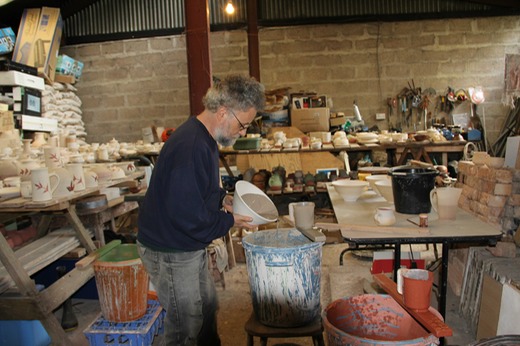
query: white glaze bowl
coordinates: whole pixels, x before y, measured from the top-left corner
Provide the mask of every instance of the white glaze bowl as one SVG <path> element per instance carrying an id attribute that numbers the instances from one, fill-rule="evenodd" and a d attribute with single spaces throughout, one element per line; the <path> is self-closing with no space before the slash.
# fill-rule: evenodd
<path id="1" fill-rule="evenodd" d="M 356 201 L 363 192 L 368 188 L 369 184 L 367 181 L 342 179 L 344 180 L 339 180 L 332 182 L 332 185 L 340 196 L 342 197 L 345 202 L 351 202 Z"/>
<path id="2" fill-rule="evenodd" d="M 259 225 L 277 221 L 278 217 L 278 212 L 275 205 L 271 200 L 264 192 L 254 185 L 246 181 L 242 180 L 235 183 L 235 192 L 233 200 L 233 213 L 235 214 L 249 216 L 253 218 L 252 222 L 249 224 Z"/>
<path id="3" fill-rule="evenodd" d="M 366 177 L 365 176 L 365 180 L 369 182 L 370 186 L 376 193 L 380 194 L 379 190 L 377 189 L 376 182 L 378 181 L 385 180 L 389 180 L 390 178 L 391 177 L 385 174 L 376 174 L 374 175 L 370 175 Z"/>
<path id="4" fill-rule="evenodd" d="M 375 182 L 375 185 L 377 189 L 383 198 L 384 198 L 389 202 L 393 203 L 394 201 L 392 185 L 392 181 L 391 179 L 387 179 L 385 180 L 380 180 Z"/>

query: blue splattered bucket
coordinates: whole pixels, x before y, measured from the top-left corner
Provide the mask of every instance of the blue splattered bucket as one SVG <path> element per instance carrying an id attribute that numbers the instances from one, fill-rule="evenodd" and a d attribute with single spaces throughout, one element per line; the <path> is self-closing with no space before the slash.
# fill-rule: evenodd
<path id="1" fill-rule="evenodd" d="M 295 327 L 305 325 L 319 318 L 321 310 L 320 297 L 321 263 L 323 242 L 312 242 L 296 229 L 289 230 L 270 230 L 256 232 L 246 236 L 242 240 L 245 252 L 254 313 L 259 321 L 266 325 L 276 327 Z"/>

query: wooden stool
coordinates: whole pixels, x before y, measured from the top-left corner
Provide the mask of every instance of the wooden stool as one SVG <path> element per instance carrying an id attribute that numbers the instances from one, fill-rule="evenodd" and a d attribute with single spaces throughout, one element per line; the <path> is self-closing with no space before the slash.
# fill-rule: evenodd
<path id="1" fill-rule="evenodd" d="M 320 317 L 315 321 L 307 325 L 298 327 L 286 327 L 288 328 L 280 327 L 281 328 L 267 326 L 259 322 L 253 312 L 246 323 L 244 328 L 248 335 L 247 338 L 247 346 L 254 346 L 254 336 L 260 337 L 262 346 L 267 346 L 267 338 L 281 338 L 304 337 L 312 337 L 314 346 L 324 346 L 323 329 Z"/>

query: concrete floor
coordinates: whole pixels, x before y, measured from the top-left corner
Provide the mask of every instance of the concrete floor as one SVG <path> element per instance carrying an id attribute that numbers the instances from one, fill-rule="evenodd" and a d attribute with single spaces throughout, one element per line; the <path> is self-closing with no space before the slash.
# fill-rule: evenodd
<path id="1" fill-rule="evenodd" d="M 321 301 L 322 307 L 326 307 L 330 302 L 343 297 L 363 294 L 372 281 L 370 271 L 371 263 L 370 259 L 348 253 L 344 258 L 344 266 L 339 266 L 339 253 L 348 246 L 344 244 L 328 244 L 323 247 L 321 278 Z M 220 308 L 218 316 L 220 334 L 223 346 L 246 345 L 246 334 L 244 330 L 244 325 L 252 311 L 247 269 L 245 263 L 238 263 L 236 267 L 225 273 L 226 289 L 218 285 Z M 467 345 L 475 341 L 475 331 L 468 330 L 467 324 L 460 316 L 458 310 L 458 298 L 449 289 L 447 308 L 447 324 L 453 328 L 454 335 L 445 339 L 445 345 Z M 81 346 L 89 344 L 83 332 L 88 326 L 100 313 L 99 302 L 95 300 L 73 300 L 74 309 L 81 325 L 74 331 L 70 332 L 70 337 L 73 345 Z M 297 338 L 283 339 L 268 339 L 268 345 L 313 345 L 311 338 Z M 160 334 L 154 338 L 153 345 L 161 345 L 162 338 Z M 424 258 L 432 255 L 429 251 L 423 251 Z M 259 338 L 255 338 L 255 346 L 260 344 Z M 436 307 L 435 299 L 432 299 L 432 306 Z"/>

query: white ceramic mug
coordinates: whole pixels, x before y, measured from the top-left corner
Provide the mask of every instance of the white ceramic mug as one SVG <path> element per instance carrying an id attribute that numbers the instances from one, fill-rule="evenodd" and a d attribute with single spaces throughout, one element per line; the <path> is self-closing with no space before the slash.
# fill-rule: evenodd
<path id="1" fill-rule="evenodd" d="M 315 204 L 312 202 L 298 202 L 294 203 L 290 203 L 289 208 L 293 208 L 294 222 L 296 228 L 305 229 L 311 229 L 314 225 L 314 212 Z M 289 211 L 290 216 L 292 211 Z"/>
<path id="2" fill-rule="evenodd" d="M 70 164 L 67 164 L 66 168 L 73 176 L 74 191 L 81 191 L 85 189 L 86 187 L 83 166 L 81 163 L 74 163 Z"/>
<path id="3" fill-rule="evenodd" d="M 89 169 L 84 169 L 84 173 L 85 185 L 87 188 L 96 187 L 98 186 L 98 177 L 97 173 Z"/>
<path id="4" fill-rule="evenodd" d="M 57 187 L 60 181 L 59 176 L 55 173 L 49 173 L 47 166 L 35 169 L 31 170 L 32 194 L 32 200 L 36 202 L 48 201 L 52 199 L 52 194 Z"/>
<path id="5" fill-rule="evenodd" d="M 440 187 L 430 190 L 430 201 L 433 209 L 438 215 L 439 219 L 454 220 L 456 219 L 456 217 L 458 206 L 458 201 L 462 191 L 462 188 L 448 187 Z"/>
<path id="6" fill-rule="evenodd" d="M 107 146 L 100 146 L 97 150 L 97 159 L 101 161 L 107 161 L 109 158 L 108 149 L 105 147 Z"/>
<path id="7" fill-rule="evenodd" d="M 321 138 L 323 143 L 330 143 L 332 140 L 331 132 L 321 132 Z"/>
<path id="8" fill-rule="evenodd" d="M 374 219 L 377 225 L 382 226 L 388 226 L 392 225 L 396 223 L 396 218 L 394 212 L 392 208 L 384 207 L 378 207 L 375 212 L 374 215 Z"/>

